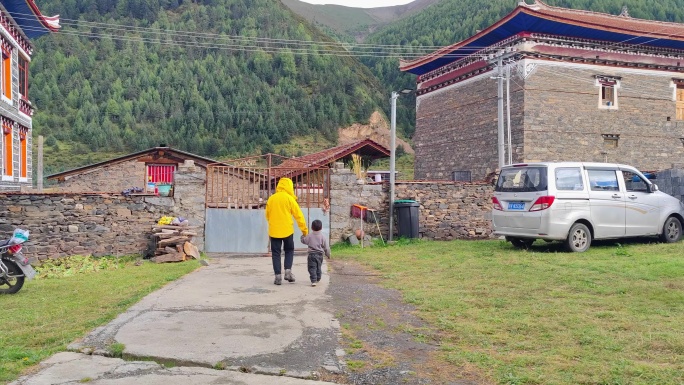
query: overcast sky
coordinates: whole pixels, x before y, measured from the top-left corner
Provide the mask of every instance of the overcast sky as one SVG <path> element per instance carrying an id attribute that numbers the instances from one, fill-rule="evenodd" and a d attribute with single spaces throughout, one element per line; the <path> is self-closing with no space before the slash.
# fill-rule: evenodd
<path id="1" fill-rule="evenodd" d="M 300 0 L 312 4 L 334 4 L 352 7 L 366 8 L 383 7 L 388 6 L 401 5 L 409 3 L 414 0 Z"/>

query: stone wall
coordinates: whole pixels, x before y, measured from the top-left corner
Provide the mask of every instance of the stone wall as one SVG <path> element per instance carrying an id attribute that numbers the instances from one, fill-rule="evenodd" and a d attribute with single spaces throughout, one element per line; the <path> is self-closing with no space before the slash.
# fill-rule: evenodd
<path id="1" fill-rule="evenodd" d="M 483 180 L 487 174 L 498 168 L 498 152 L 497 147 L 498 129 L 497 110 L 498 112 L 497 81 L 490 79 L 491 72 L 460 83 L 418 97 L 416 109 L 416 130 L 413 138 L 415 154 L 415 163 L 414 180 L 452 180 L 453 171 L 471 171 L 472 180 Z M 516 151 L 522 151 L 523 136 L 521 131 L 522 117 L 523 93 L 519 82 L 511 82 L 512 145 Z M 519 158 L 516 152 L 514 158 Z"/>
<path id="2" fill-rule="evenodd" d="M 125 190 L 133 187 L 144 188 L 145 184 L 146 168 L 144 163 L 135 159 L 117 163 L 95 168 L 91 171 L 69 177 L 62 181 L 55 187 L 58 191 L 68 193 L 95 192 L 100 192 L 119 193 Z"/>
<path id="3" fill-rule="evenodd" d="M 350 217 L 351 205 L 358 204 L 375 210 L 379 218 L 379 224 L 383 237 L 387 237 L 389 220 L 388 211 L 388 184 L 359 184 L 355 174 L 342 166 L 332 170 L 330 199 L 331 205 L 330 217 L 331 229 L 331 243 L 336 243 L 343 240 L 348 235 L 353 234 L 355 230 L 361 227 L 361 219 Z M 375 237 L 381 235 L 374 221 L 370 223 L 363 223 L 365 233 Z"/>
<path id="4" fill-rule="evenodd" d="M 74 255 L 113 255 L 118 256 L 144 253 L 148 248 L 152 227 L 161 216 L 169 214 L 163 205 L 147 202 L 145 197 L 125 197 L 120 195 L 44 194 L 8 194 L 0 197 L 0 233 L 3 239 L 8 239 L 15 228 L 19 227 L 30 231 L 30 238 L 26 245 L 28 256 L 43 259 Z M 174 198 L 161 198 L 170 202 Z"/>
<path id="5" fill-rule="evenodd" d="M 489 184 L 479 183 L 445 182 L 398 182 L 395 187 L 396 199 L 409 199 L 414 200 L 420 204 L 419 215 L 419 232 L 422 238 L 438 240 L 486 238 L 491 236 L 491 198 L 493 194 L 493 186 Z"/>
<path id="6" fill-rule="evenodd" d="M 0 234 L 7 239 L 16 226 L 30 230 L 30 239 L 27 245 L 28 255 L 42 259 L 73 255 L 113 255 L 144 254 L 148 249 L 153 227 L 161 216 L 179 216 L 187 218 L 197 234 L 192 241 L 200 250 L 204 249 L 206 171 L 200 167 L 196 167 L 191 160 L 178 166 L 175 176 L 174 197 L 140 196 L 127 197 L 117 194 L 73 193 L 51 194 L 16 194 L 0 195 Z"/>
<path id="7" fill-rule="evenodd" d="M 206 209 L 205 205 L 206 193 L 206 170 L 201 167 L 195 166 L 193 161 L 186 160 L 184 164 L 180 164 L 177 169 L 174 178 L 174 194 L 173 198 L 174 206 L 172 209 L 176 216 L 181 216 L 188 219 L 190 225 L 199 227 L 194 230 L 198 235 L 193 238 L 193 242 L 200 250 L 204 249 L 205 240 L 204 240 L 206 217 Z M 159 199 L 164 200 L 161 196 Z"/>
<path id="8" fill-rule="evenodd" d="M 420 205 L 419 214 L 419 231 L 421 238 L 435 240 L 486 238 L 491 236 L 491 197 L 493 193 L 493 185 L 480 183 L 398 181 L 395 186 L 396 199 L 409 199 L 417 201 Z M 378 214 L 380 230 L 385 239 L 389 233 L 389 187 L 387 183 L 379 184 L 358 184 L 355 175 L 349 170 L 339 168 L 333 171 L 331 178 L 331 243 L 338 243 L 360 226 L 360 220 L 349 215 L 352 204 L 359 204 L 376 210 Z M 364 223 L 364 229 L 367 234 L 377 237 L 379 233 L 375 223 Z M 396 237 L 398 227 L 395 224 L 394 229 Z"/>

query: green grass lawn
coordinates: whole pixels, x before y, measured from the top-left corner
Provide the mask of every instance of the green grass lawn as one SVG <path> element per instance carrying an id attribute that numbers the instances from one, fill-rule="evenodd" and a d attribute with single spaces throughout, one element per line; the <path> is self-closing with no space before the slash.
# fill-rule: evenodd
<path id="1" fill-rule="evenodd" d="M 470 241 L 432 242 L 424 241 L 363 249 L 344 247 L 333 248 L 333 258 L 354 259 L 381 272 L 386 286 L 400 290 L 405 300 L 417 307 L 419 315 L 441 335 L 440 348 L 445 362 L 463 367 L 476 367 L 479 375 L 497 384 L 684 384 L 684 242 L 673 244 L 649 244 L 645 241 L 626 244 L 608 243 L 594 246 L 586 253 L 567 253 L 558 245 L 538 241 L 530 251 L 517 250 L 504 241 Z"/>
<path id="2" fill-rule="evenodd" d="M 64 273 L 62 278 L 42 278 L 25 282 L 24 287 L 15 295 L 0 295 L 0 324 L 2 328 L 0 335 L 0 384 L 17 379 L 21 372 L 57 352 L 64 351 L 67 345 L 84 335 L 93 328 L 107 323 L 149 293 L 178 278 L 196 269 L 200 265 L 196 260 L 173 264 L 157 264 L 146 262 L 139 266 L 135 266 L 131 259 L 128 262 L 109 267 L 116 269 L 70 275 Z"/>

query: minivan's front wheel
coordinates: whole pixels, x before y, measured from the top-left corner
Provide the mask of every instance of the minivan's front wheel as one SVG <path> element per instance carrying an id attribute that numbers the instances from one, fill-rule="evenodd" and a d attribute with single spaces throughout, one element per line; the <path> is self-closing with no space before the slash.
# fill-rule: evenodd
<path id="1" fill-rule="evenodd" d="M 682 225 L 678 218 L 674 217 L 669 217 L 665 222 L 662 231 L 661 236 L 661 240 L 666 243 L 673 243 L 679 241 L 682 235 Z"/>
<path id="2" fill-rule="evenodd" d="M 590 246 L 592 239 L 591 233 L 587 226 L 581 223 L 575 223 L 571 228 L 566 241 L 566 246 L 569 251 L 576 252 L 583 252 L 587 250 Z"/>

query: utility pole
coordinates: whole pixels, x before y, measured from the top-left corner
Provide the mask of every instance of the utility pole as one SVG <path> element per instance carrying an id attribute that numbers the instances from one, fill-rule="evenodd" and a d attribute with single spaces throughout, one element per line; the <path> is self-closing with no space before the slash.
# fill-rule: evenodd
<path id="1" fill-rule="evenodd" d="M 393 91 L 391 95 L 391 116 L 390 139 L 390 172 L 389 181 L 390 193 L 389 200 L 390 198 L 389 207 L 389 228 L 388 241 L 393 241 L 394 202 L 395 188 L 395 178 L 396 134 L 396 101 L 399 96 L 399 93 Z"/>
<path id="2" fill-rule="evenodd" d="M 512 164 L 512 150 L 511 127 L 511 123 L 510 100 L 510 91 L 511 65 L 510 61 L 506 67 L 506 96 L 507 118 L 507 139 L 508 155 L 507 164 Z"/>
<path id="3" fill-rule="evenodd" d="M 499 57 L 497 62 L 498 70 L 498 77 L 497 75 L 498 83 L 498 165 L 501 169 L 505 164 L 505 149 L 504 126 L 504 98 L 503 75 L 503 53 L 499 53 Z"/>

